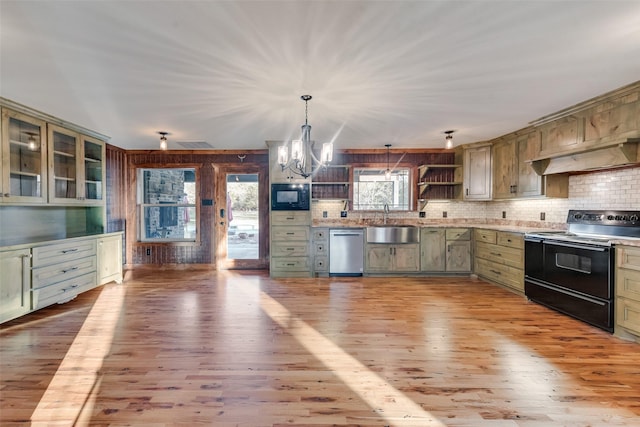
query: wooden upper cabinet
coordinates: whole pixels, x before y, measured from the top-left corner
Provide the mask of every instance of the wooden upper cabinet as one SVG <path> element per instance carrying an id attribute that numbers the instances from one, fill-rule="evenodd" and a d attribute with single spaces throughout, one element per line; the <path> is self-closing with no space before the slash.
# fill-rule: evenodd
<path id="1" fill-rule="evenodd" d="M 493 145 L 493 197 L 499 199 L 515 197 L 518 190 L 518 175 L 519 171 L 518 156 L 518 143 L 515 137 L 505 140 Z"/>
<path id="2" fill-rule="evenodd" d="M 490 200 L 492 191 L 491 176 L 492 167 L 491 160 L 491 154 L 492 148 L 490 144 L 477 147 L 469 148 L 464 149 L 463 178 L 464 192 L 463 196 L 465 200 Z"/>
<path id="3" fill-rule="evenodd" d="M 519 135 L 511 135 L 493 145 L 493 199 L 502 199 L 522 198 L 543 196 L 552 197 L 568 197 L 568 174 L 561 174 L 542 176 L 538 175 L 532 167 L 529 160 L 539 155 L 540 151 L 540 132 L 534 131 Z"/>
<path id="4" fill-rule="evenodd" d="M 540 156 L 563 153 L 561 152 L 577 149 L 584 140 L 584 119 L 577 117 L 566 117 L 544 125 L 541 129 L 541 145 Z"/>
<path id="5" fill-rule="evenodd" d="M 0 202 L 4 203 L 33 204 L 47 203 L 47 175 L 46 126 L 44 121 L 26 115 L 3 107 L 2 112 L 2 146 L 0 158 Z"/>

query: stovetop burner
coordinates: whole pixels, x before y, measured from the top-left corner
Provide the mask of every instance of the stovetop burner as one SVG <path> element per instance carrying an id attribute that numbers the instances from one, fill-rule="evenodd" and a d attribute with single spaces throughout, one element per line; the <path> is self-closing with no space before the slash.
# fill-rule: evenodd
<path id="1" fill-rule="evenodd" d="M 617 238 L 640 238 L 640 211 L 605 211 L 601 210 L 587 211 L 570 210 L 567 219 L 568 231 L 547 231 L 527 233 L 527 236 L 542 238 L 548 240 L 559 240 L 605 246 L 611 246 L 611 240 Z"/>

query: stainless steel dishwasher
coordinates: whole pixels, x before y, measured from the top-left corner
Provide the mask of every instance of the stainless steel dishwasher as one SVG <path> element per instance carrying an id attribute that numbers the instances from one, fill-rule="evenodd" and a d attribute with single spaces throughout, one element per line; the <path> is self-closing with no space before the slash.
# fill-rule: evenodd
<path id="1" fill-rule="evenodd" d="M 343 228 L 341 229 L 330 229 L 329 234 L 329 274 L 335 276 L 362 276 L 364 268 L 364 229 Z"/>

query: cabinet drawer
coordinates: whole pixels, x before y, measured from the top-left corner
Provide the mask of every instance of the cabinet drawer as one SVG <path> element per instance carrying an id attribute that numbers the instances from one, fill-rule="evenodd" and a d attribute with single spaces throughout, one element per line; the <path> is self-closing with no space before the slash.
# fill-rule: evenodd
<path id="1" fill-rule="evenodd" d="M 640 271 L 623 269 L 619 268 L 616 272 L 616 292 L 618 296 L 621 296 L 640 302 Z"/>
<path id="2" fill-rule="evenodd" d="M 275 211 L 271 213 L 271 225 L 310 225 L 311 221 L 310 211 Z"/>
<path id="3" fill-rule="evenodd" d="M 272 227 L 271 232 L 271 237 L 273 241 L 289 241 L 293 240 L 304 241 L 309 241 L 309 227 L 292 226 L 290 227 L 282 227 Z"/>
<path id="4" fill-rule="evenodd" d="M 447 228 L 446 231 L 446 240 L 471 240 L 471 230 L 463 228 Z"/>
<path id="5" fill-rule="evenodd" d="M 475 266 L 476 274 L 490 280 L 510 287 L 518 290 L 524 293 L 524 274 L 523 270 L 504 265 L 497 264 L 483 259 L 476 259 Z"/>
<path id="6" fill-rule="evenodd" d="M 640 302 L 621 297 L 616 298 L 616 324 L 623 327 L 636 335 L 640 335 Z"/>
<path id="7" fill-rule="evenodd" d="M 479 242 L 483 242 L 495 244 L 497 241 L 497 232 L 492 230 L 479 229 L 475 229 L 474 235 L 475 239 L 475 241 Z"/>
<path id="8" fill-rule="evenodd" d="M 316 242 L 324 241 L 328 241 L 328 229 L 324 228 L 313 228 L 312 231 L 312 239 Z"/>
<path id="9" fill-rule="evenodd" d="M 522 235 L 517 233 L 505 232 L 497 232 L 497 244 L 502 246 L 506 246 L 512 248 L 520 249 L 524 249 L 524 240 Z"/>
<path id="10" fill-rule="evenodd" d="M 308 245 L 306 242 L 296 241 L 289 242 L 278 242 L 271 247 L 271 252 L 272 256 L 306 256 L 309 254 Z"/>
<path id="11" fill-rule="evenodd" d="M 314 260 L 314 270 L 317 272 L 327 272 L 328 270 L 329 265 L 328 258 L 326 257 L 316 257 Z"/>
<path id="12" fill-rule="evenodd" d="M 630 247 L 625 247 L 619 246 L 616 250 L 616 261 L 618 267 L 628 269 L 640 271 L 640 248 Z"/>
<path id="13" fill-rule="evenodd" d="M 314 255 L 317 256 L 328 256 L 328 245 L 327 243 L 319 242 L 314 242 L 313 246 L 314 250 Z"/>
<path id="14" fill-rule="evenodd" d="M 524 252 L 522 249 L 518 249 L 489 244 L 481 242 L 477 242 L 476 245 L 476 257 L 485 259 L 496 263 L 508 265 L 515 268 L 524 269 Z"/>
<path id="15" fill-rule="evenodd" d="M 61 263 L 69 260 L 73 260 L 86 257 L 91 256 L 96 254 L 96 239 L 85 239 L 76 241 L 44 246 L 34 247 L 32 251 L 33 255 L 32 265 L 35 268 L 42 266 Z"/>
<path id="16" fill-rule="evenodd" d="M 92 256 L 39 268 L 32 269 L 32 289 L 37 289 L 48 286 L 55 283 L 65 281 L 86 274 L 91 273 L 95 276 L 97 269 L 97 260 L 96 255 Z"/>
<path id="17" fill-rule="evenodd" d="M 96 287 L 96 273 L 89 273 L 63 282 L 57 283 L 37 289 L 32 290 L 32 309 L 39 309 L 58 302 L 64 302 L 75 297 L 78 294 Z"/>
<path id="18" fill-rule="evenodd" d="M 309 265 L 309 257 L 272 257 L 271 262 L 271 269 L 275 271 L 284 272 L 305 272 L 310 270 Z"/>

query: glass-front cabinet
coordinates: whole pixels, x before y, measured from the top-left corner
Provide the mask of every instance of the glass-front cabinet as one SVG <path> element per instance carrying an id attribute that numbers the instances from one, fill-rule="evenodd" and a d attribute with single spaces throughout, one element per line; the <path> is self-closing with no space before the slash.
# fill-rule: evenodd
<path id="1" fill-rule="evenodd" d="M 49 124 L 48 128 L 49 146 L 49 162 L 51 169 L 49 188 L 49 203 L 73 204 L 78 203 L 85 204 L 102 203 L 104 196 L 104 162 L 105 150 L 104 143 L 97 139 L 77 133 L 57 125 Z"/>
<path id="2" fill-rule="evenodd" d="M 46 125 L 44 121 L 8 109 L 2 108 L 2 145 L 0 167 L 0 203 L 47 203 L 47 186 Z"/>

